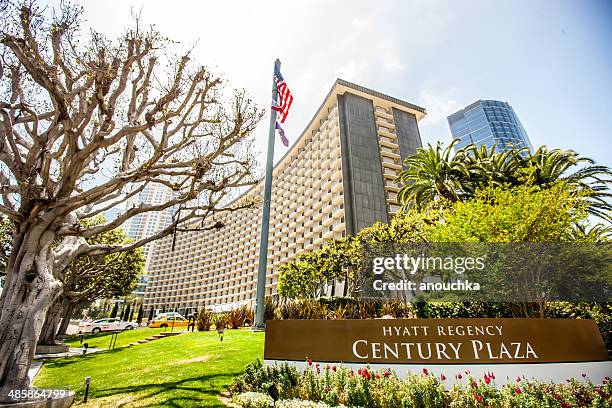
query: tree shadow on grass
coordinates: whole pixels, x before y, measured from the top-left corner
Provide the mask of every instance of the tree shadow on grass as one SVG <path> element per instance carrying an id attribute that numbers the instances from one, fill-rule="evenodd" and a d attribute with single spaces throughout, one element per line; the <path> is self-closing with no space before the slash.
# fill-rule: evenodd
<path id="1" fill-rule="evenodd" d="M 89 398 L 106 398 L 123 394 L 132 394 L 133 398 L 124 403 L 118 402 L 116 407 L 125 407 L 140 401 L 145 403 L 138 406 L 149 407 L 155 407 L 159 406 L 172 407 L 199 406 L 224 406 L 217 398 L 220 396 L 221 390 L 214 388 L 215 384 L 210 384 L 210 380 L 227 378 L 229 380 L 241 374 L 241 372 L 226 372 L 221 373 L 185 378 L 180 380 L 158 383 L 138 384 L 140 385 L 106 388 L 95 388 Z M 205 395 L 214 397 L 217 402 L 215 405 L 203 405 L 207 402 L 201 398 Z M 81 400 L 84 394 L 83 390 L 76 391 L 75 400 Z M 150 403 L 144 401 L 148 399 L 154 400 Z M 92 378 L 92 385 L 96 379 Z M 167 396 L 162 394 L 167 393 Z"/>
<path id="2" fill-rule="evenodd" d="M 108 355 L 120 352 L 125 351 L 123 347 L 111 350 L 104 350 L 93 353 L 87 353 L 83 355 L 78 355 L 67 357 L 56 358 L 50 359 L 43 359 L 45 366 L 49 368 L 62 368 L 74 363 L 78 362 L 82 362 L 90 359 L 93 357 L 97 357 L 105 355 Z"/>

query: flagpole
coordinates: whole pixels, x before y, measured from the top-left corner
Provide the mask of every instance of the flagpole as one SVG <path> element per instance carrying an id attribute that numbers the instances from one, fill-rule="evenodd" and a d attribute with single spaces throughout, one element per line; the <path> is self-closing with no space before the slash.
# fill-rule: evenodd
<path id="1" fill-rule="evenodd" d="M 264 187 L 264 193 L 260 242 L 259 263 L 258 267 L 257 288 L 255 316 L 255 322 L 252 328 L 255 332 L 265 330 L 264 317 L 265 305 L 266 278 L 270 211 L 274 152 L 275 138 L 276 110 L 270 109 L 271 113 L 270 117 L 267 154 Z M 278 93 L 276 81 L 273 75 L 272 94 L 272 102 L 276 101 Z M 275 61 L 275 71 L 280 69 L 280 62 L 278 58 Z"/>

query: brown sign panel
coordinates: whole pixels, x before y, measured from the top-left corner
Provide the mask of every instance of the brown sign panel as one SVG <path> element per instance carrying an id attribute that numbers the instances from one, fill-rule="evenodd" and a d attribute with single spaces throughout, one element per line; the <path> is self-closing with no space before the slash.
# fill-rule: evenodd
<path id="1" fill-rule="evenodd" d="M 266 322 L 266 331 L 264 359 L 271 360 L 302 361 L 309 358 L 315 361 L 332 362 L 409 364 L 470 364 L 580 362 L 608 360 L 608 354 L 595 322 L 591 320 L 573 319 L 468 319 L 458 318 L 454 319 L 388 319 L 366 320 L 274 320 Z"/>

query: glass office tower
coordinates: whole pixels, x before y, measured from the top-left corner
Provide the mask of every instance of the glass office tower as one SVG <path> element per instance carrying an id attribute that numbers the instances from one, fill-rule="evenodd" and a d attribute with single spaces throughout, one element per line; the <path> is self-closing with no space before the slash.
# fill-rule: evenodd
<path id="1" fill-rule="evenodd" d="M 532 147 L 527 134 L 512 107 L 506 102 L 491 100 L 479 100 L 447 117 L 453 138 L 461 140 L 455 145 L 455 149 L 460 149 L 472 143 L 478 146 L 485 146 L 489 148 L 495 145 L 495 150 L 499 152 L 508 147 L 520 148 L 526 147 L 533 151 Z"/>

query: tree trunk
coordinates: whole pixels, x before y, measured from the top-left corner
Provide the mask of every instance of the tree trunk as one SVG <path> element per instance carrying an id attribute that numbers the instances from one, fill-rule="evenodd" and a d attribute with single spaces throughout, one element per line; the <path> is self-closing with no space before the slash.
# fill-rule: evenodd
<path id="1" fill-rule="evenodd" d="M 63 316 L 58 330 L 57 335 L 66 335 L 67 330 L 76 307 L 76 302 L 65 301 L 64 308 L 62 314 Z"/>
<path id="2" fill-rule="evenodd" d="M 33 226 L 25 233 L 16 233 L 13 237 L 13 249 L 6 268 L 5 286 L 0 297 L 0 401 L 14 401 L 8 397 L 9 390 L 28 389 L 30 385 L 28 372 L 48 308 L 61 294 L 61 284 L 52 274 L 53 259 L 51 249 L 54 235 L 44 231 L 44 228 Z"/>
<path id="3" fill-rule="evenodd" d="M 116 302 L 113 307 L 112 311 L 110 315 L 110 318 L 115 318 L 117 315 L 118 309 L 118 305 Z"/>
<path id="4" fill-rule="evenodd" d="M 55 344 L 55 341 L 61 316 L 63 299 L 60 295 L 55 301 L 49 308 L 46 315 L 41 332 L 38 342 L 38 344 L 51 345 Z"/>

